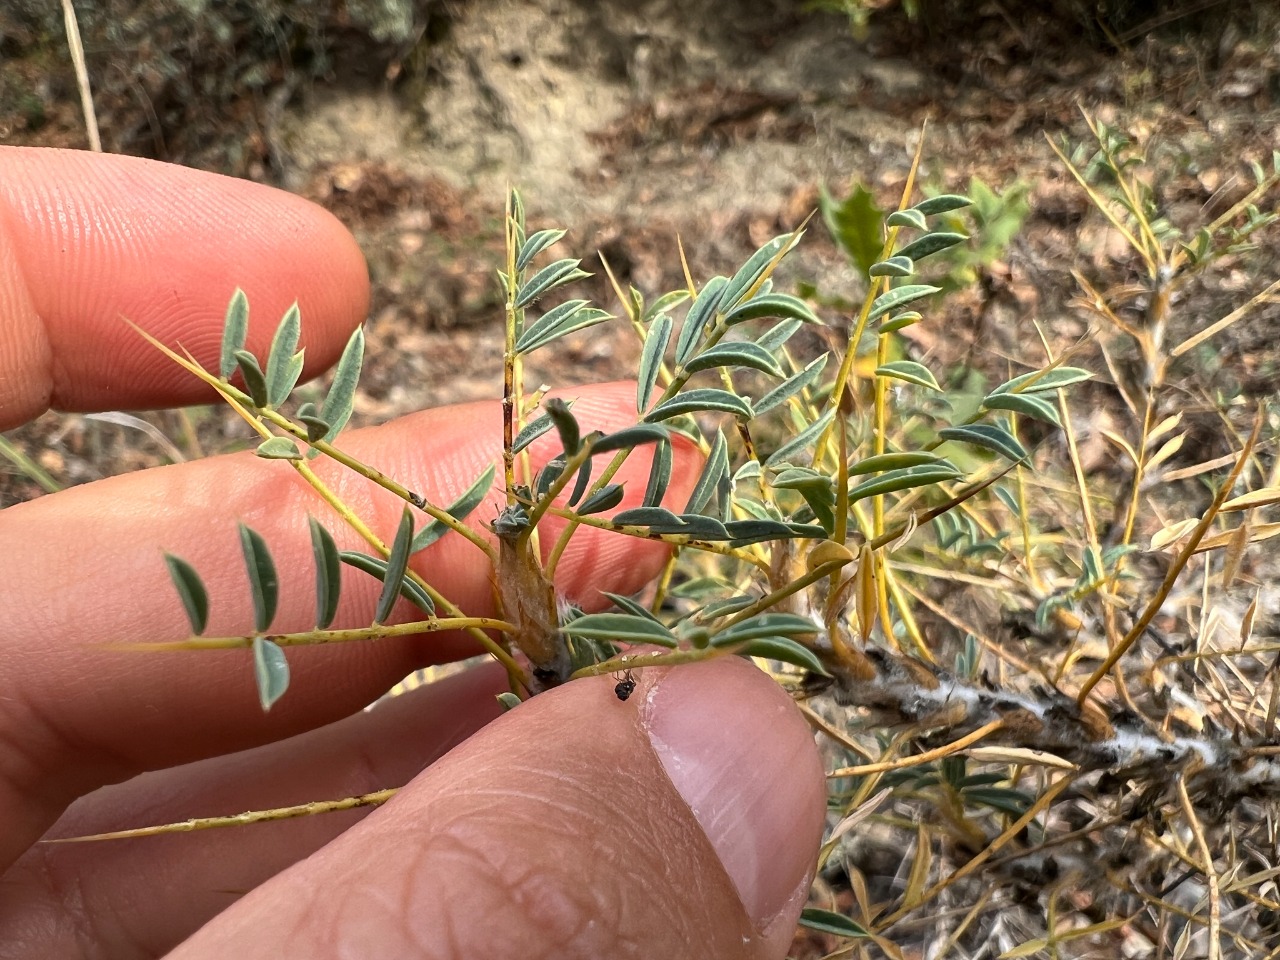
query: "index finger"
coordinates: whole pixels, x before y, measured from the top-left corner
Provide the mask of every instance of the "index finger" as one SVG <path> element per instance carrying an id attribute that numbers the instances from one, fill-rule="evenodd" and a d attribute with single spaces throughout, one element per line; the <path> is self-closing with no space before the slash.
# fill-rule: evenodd
<path id="1" fill-rule="evenodd" d="M 208 369 L 217 364 L 224 311 L 237 285 L 246 291 L 251 310 L 247 350 L 263 355 L 282 315 L 296 299 L 303 316 L 301 345 L 306 349 L 305 379 L 334 363 L 347 337 L 368 311 L 369 285 L 365 261 L 349 232 L 331 214 L 299 197 L 263 185 L 139 158 L 53 149 L 0 147 L 0 429 L 12 428 L 49 408 L 80 411 L 167 406 L 209 400 L 209 390 L 144 342 L 121 318 L 127 318 L 169 345 L 183 347 Z"/>

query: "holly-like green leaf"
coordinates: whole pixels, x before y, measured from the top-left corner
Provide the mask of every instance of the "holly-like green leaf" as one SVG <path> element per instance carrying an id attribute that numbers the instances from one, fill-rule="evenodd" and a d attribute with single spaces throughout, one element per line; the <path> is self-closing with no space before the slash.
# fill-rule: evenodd
<path id="1" fill-rule="evenodd" d="M 926 257 L 968 240 L 968 235 L 952 232 L 931 232 L 920 237 L 896 252 L 896 257 L 905 257 L 915 263 Z"/>
<path id="2" fill-rule="evenodd" d="M 1057 408 L 1054 404 L 1042 396 L 1026 393 L 1003 393 L 986 397 L 982 402 L 983 408 L 1008 410 L 1046 422 L 1058 427 L 1062 426 Z"/>
<path id="3" fill-rule="evenodd" d="M 522 271 L 529 265 L 536 256 L 556 243 L 565 236 L 566 231 L 562 229 L 548 229 L 535 232 L 522 245 L 517 255 L 515 264 L 517 271 Z"/>
<path id="4" fill-rule="evenodd" d="M 268 402 L 273 407 L 278 407 L 286 400 L 296 383 L 303 366 L 302 355 L 296 351 L 300 333 L 300 312 L 296 301 L 286 312 L 275 332 L 268 355 L 266 374 Z"/>
<path id="5" fill-rule="evenodd" d="M 772 354 L 753 342 L 732 341 L 718 343 L 689 360 L 685 366 L 685 370 L 690 373 L 720 367 L 745 367 L 758 370 L 770 376 L 780 378 L 784 377 L 784 372 Z"/>
<path id="6" fill-rule="evenodd" d="M 879 257 L 884 243 L 882 224 L 885 213 L 876 203 L 873 195 L 861 184 L 857 184 L 848 197 L 840 201 L 834 199 L 824 185 L 820 187 L 819 208 L 824 221 L 836 244 L 843 250 L 860 274 L 864 274 Z"/>
<path id="7" fill-rule="evenodd" d="M 773 293 L 758 295 L 742 303 L 727 313 L 725 317 L 725 325 L 732 326 L 755 319 L 770 318 L 792 319 L 804 323 L 821 324 L 820 319 L 804 301 L 792 295 Z"/>
<path id="8" fill-rule="evenodd" d="M 939 292 L 941 288 L 925 284 L 912 284 L 895 288 L 876 298 L 872 305 L 868 318 L 871 322 L 905 304 Z"/>
<path id="9" fill-rule="evenodd" d="M 830 354 L 824 353 L 811 362 L 802 370 L 788 378 L 760 398 L 754 405 L 755 416 L 760 416 L 787 401 L 815 382 L 821 374 Z"/>
<path id="10" fill-rule="evenodd" d="M 685 414 L 704 411 L 730 413 L 745 420 L 752 417 L 752 410 L 748 401 L 726 390 L 713 388 L 702 388 L 684 391 L 652 409 L 643 418 L 645 422 L 658 422 Z"/>
<path id="11" fill-rule="evenodd" d="M 941 389 L 934 376 L 928 368 L 918 362 L 902 360 L 890 362 L 879 366 L 875 371 L 876 376 L 898 379 L 936 391 Z"/>
<path id="12" fill-rule="evenodd" d="M 596 613 L 582 616 L 563 626 L 562 631 L 572 636 L 613 642 L 654 644 L 674 649 L 677 645 L 676 637 L 669 628 L 650 617 L 643 617 L 625 613 Z"/>
<path id="13" fill-rule="evenodd" d="M 728 280 L 722 276 L 716 276 L 707 282 L 688 311 L 678 338 L 675 354 L 675 363 L 681 367 L 692 356 L 701 340 L 705 329 L 713 320 Z"/>
<path id="14" fill-rule="evenodd" d="M 187 616 L 193 634 L 198 635 L 203 633 L 207 624 L 209 605 L 207 592 L 196 570 L 187 562 L 176 556 L 166 553 L 164 557 L 170 577 L 178 594 Z"/>
<path id="15" fill-rule="evenodd" d="M 252 648 L 255 678 L 261 704 L 264 712 L 269 710 L 287 690 L 290 680 L 290 673 L 284 650 L 277 644 L 261 636 L 254 636 Z"/>
<path id="16" fill-rule="evenodd" d="M 992 450 L 1015 462 L 1027 459 L 1028 454 L 1018 441 L 1003 426 L 992 424 L 974 424 L 944 428 L 938 432 L 939 439 L 965 442 Z"/>
<path id="17" fill-rule="evenodd" d="M 224 321 L 219 365 L 220 377 L 225 380 L 229 379 L 237 368 L 236 352 L 243 349 L 246 342 L 249 311 L 247 298 L 243 290 L 237 287 L 228 305 Z"/>
<path id="18" fill-rule="evenodd" d="M 374 576 L 385 584 L 387 577 L 387 561 L 379 557 L 375 557 L 352 551 L 343 551 L 339 555 L 341 561 L 357 569 Z M 434 615 L 435 611 L 434 603 L 427 592 L 415 581 L 403 577 L 401 581 L 400 595 L 430 615 Z"/>
<path id="19" fill-rule="evenodd" d="M 331 535 L 315 518 L 309 516 L 308 520 L 316 574 L 316 628 L 327 629 L 335 616 L 341 592 L 341 576 L 339 552 Z"/>
<path id="20" fill-rule="evenodd" d="M 516 309 L 525 307 L 554 288 L 573 281 L 589 277 L 589 273 L 579 269 L 581 261 L 577 259 L 564 259 L 552 263 L 541 269 L 518 290 L 515 300 Z"/>
<path id="21" fill-rule="evenodd" d="M 274 436 L 260 443 L 255 451 L 256 455 L 265 459 L 300 460 L 304 458 L 293 438 L 282 436 Z"/>
<path id="22" fill-rule="evenodd" d="M 968 196 L 952 194 L 946 194 L 926 199 L 915 205 L 914 210 L 925 216 L 930 216 L 955 210 L 971 205 L 973 201 Z"/>
<path id="23" fill-rule="evenodd" d="M 669 315 L 661 314 L 655 319 L 646 335 L 639 364 L 637 378 L 637 409 L 641 414 L 647 409 L 662 366 L 662 361 L 669 343 L 673 328 L 673 322 Z"/>
<path id="24" fill-rule="evenodd" d="M 396 601 L 400 594 L 400 586 L 404 579 L 414 534 L 414 518 L 410 507 L 406 505 L 402 512 L 402 516 L 390 550 L 384 575 L 383 588 L 377 602 L 374 622 L 378 624 L 384 623 L 390 615 Z"/>
<path id="25" fill-rule="evenodd" d="M 472 484 L 452 503 L 446 508 L 446 512 L 459 521 L 463 520 L 484 500 L 492 485 L 496 467 L 491 463 Z M 450 529 L 447 525 L 433 518 L 418 531 L 412 542 L 411 554 L 426 548 L 441 538 Z"/>
<path id="26" fill-rule="evenodd" d="M 275 616 L 278 600 L 279 583 L 275 565 L 265 541 L 261 535 L 243 523 L 239 523 L 238 528 L 244 561 L 250 584 L 254 615 L 255 632 L 263 633 L 268 630 Z"/>

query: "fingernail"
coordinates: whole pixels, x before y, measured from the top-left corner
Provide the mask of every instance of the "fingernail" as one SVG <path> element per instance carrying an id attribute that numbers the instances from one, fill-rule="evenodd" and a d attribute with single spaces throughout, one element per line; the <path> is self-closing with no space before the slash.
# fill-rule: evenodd
<path id="1" fill-rule="evenodd" d="M 762 932 L 807 889 L 825 815 L 824 777 L 810 730 L 788 697 L 767 676 L 744 661 L 732 660 L 673 668 L 660 678 L 645 700 L 644 722 L 654 749 L 669 778 L 696 817 L 731 878 L 750 917 Z"/>

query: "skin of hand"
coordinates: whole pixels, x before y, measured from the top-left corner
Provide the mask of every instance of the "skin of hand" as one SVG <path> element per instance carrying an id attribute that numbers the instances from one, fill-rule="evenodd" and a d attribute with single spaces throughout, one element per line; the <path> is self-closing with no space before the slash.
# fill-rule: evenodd
<path id="1" fill-rule="evenodd" d="M 824 817 L 824 775 L 805 721 L 767 676 L 740 659 L 638 673 L 636 693 L 620 703 L 608 677 L 573 682 L 498 716 L 504 675 L 493 663 L 362 710 L 409 671 L 475 653 L 462 637 L 441 635 L 290 650 L 292 688 L 268 715 L 260 709 L 245 651 L 140 654 L 110 649 L 111 642 L 178 640 L 189 631 L 162 561 L 165 550 L 191 561 L 211 595 L 210 636 L 244 631 L 251 607 L 234 523 L 241 519 L 265 535 L 281 574 L 280 633 L 314 624 L 307 512 L 320 516 L 345 549 L 359 544 L 290 469 L 245 453 L 115 477 L 0 510 L 0 958 L 141 957 L 519 957 L 782 958 L 805 900 Z M 239 284 L 251 302 L 249 349 L 263 356 L 278 318 L 296 298 L 302 311 L 308 377 L 332 363 L 368 308 L 368 272 L 353 239 L 331 215 L 299 198 L 255 184 L 134 158 L 0 147 L 0 428 L 12 427 L 50 408 L 81 411 L 209 402 L 207 391 L 130 331 L 122 316 L 214 367 L 226 301 Z M 464 490 L 501 445 L 497 402 L 421 412 L 382 427 L 343 434 L 344 448 L 440 503 Z M 636 591 L 661 568 L 662 548 L 583 528 L 557 570 L 557 587 L 592 610 L 604 606 L 598 590 Z M 128 841 L 50 845 L 44 839 L 348 796 L 402 784 L 407 786 L 381 809 Z M 449 536 L 415 558 L 415 568 L 471 614 L 493 612 L 489 569 L 479 550 Z M 384 538 L 392 536 L 402 503 L 341 468 L 317 460 L 318 469 Z M 604 384 L 573 392 L 584 429 L 615 429 L 633 422 L 634 384 Z M 380 583 L 348 573 L 335 627 L 365 625 Z M 699 470 L 696 455 L 678 449 L 672 499 L 687 496 Z M 643 490 L 647 457 L 631 457 L 629 490 Z M 472 516 L 493 515 L 497 495 Z"/>

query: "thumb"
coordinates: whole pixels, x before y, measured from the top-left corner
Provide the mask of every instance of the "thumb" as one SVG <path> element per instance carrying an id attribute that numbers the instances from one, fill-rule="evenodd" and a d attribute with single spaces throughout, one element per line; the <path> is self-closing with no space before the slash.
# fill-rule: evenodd
<path id="1" fill-rule="evenodd" d="M 644 671 L 630 700 L 617 701 L 608 678 L 574 682 L 522 704 L 434 764 L 388 804 L 314 855 L 251 892 L 172 953 L 171 958 L 380 956 L 454 958 L 485 956 L 779 958 L 785 955 L 808 890 L 824 818 L 824 779 L 811 734 L 783 691 L 744 660 L 729 658 L 711 663 Z"/>

